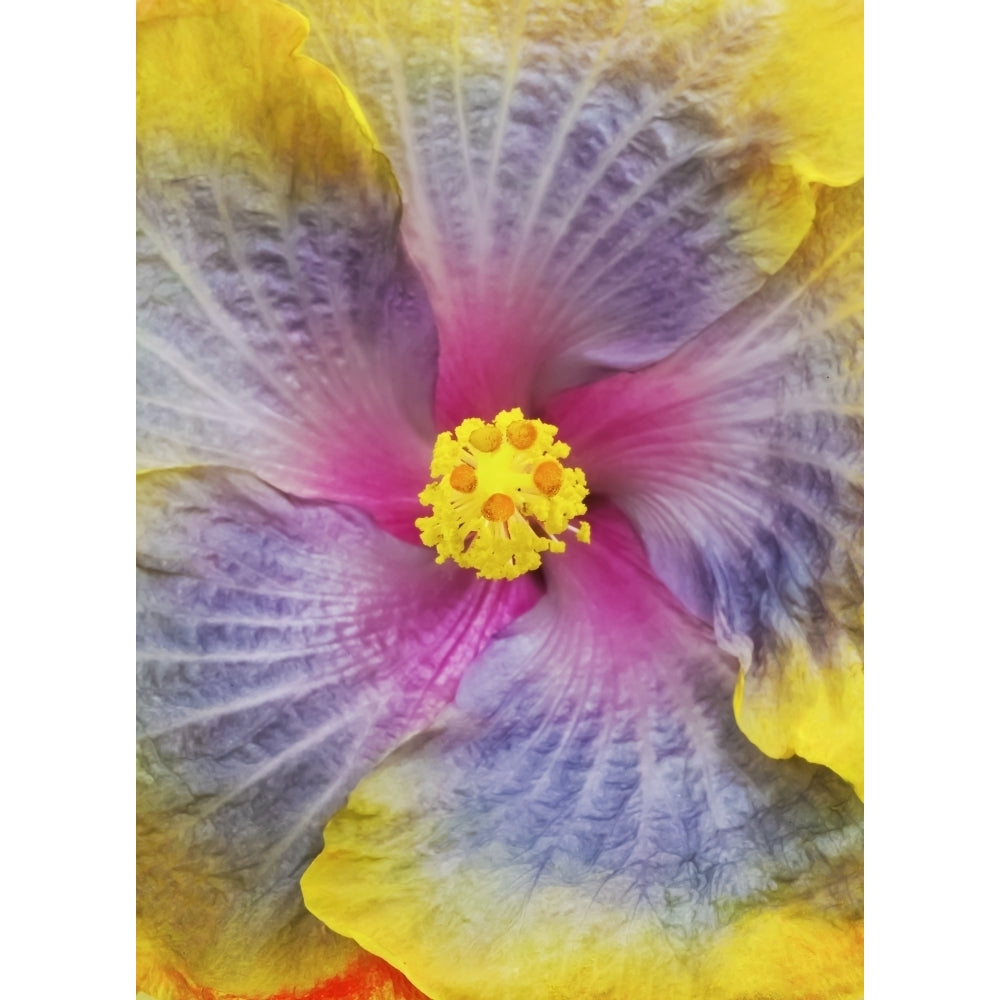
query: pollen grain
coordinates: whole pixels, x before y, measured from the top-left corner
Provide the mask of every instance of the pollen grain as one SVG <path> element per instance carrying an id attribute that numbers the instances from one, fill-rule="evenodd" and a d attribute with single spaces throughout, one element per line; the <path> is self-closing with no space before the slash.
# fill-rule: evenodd
<path id="1" fill-rule="evenodd" d="M 432 480 L 418 497 L 433 513 L 416 520 L 422 543 L 436 549 L 439 564 L 450 559 L 488 579 L 512 579 L 540 567 L 543 552 L 563 553 L 566 543 L 557 536 L 568 530 L 580 542 L 590 542 L 590 525 L 578 520 L 587 510 L 584 500 L 588 493 L 583 470 L 562 465 L 570 447 L 556 439 L 557 428 L 536 419 L 526 419 L 519 408 L 500 412 L 490 423 L 478 418 L 466 419 L 454 431 L 440 434 L 435 445 L 430 469 Z"/>

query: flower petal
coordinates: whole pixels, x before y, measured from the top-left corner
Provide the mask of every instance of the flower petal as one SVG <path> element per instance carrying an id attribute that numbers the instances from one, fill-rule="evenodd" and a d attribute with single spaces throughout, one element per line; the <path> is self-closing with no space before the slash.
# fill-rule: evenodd
<path id="1" fill-rule="evenodd" d="M 639 543 L 618 515 L 596 514 L 593 546 L 573 546 L 547 571 L 552 586 L 537 606 L 492 644 L 463 680 L 456 703 L 431 731 L 405 745 L 357 788 L 325 830 L 325 849 L 302 878 L 306 904 L 333 928 L 387 959 L 427 993 L 443 1000 L 537 1000 L 538 996 L 597 1000 L 854 997 L 860 992 L 861 805 L 848 786 L 829 771 L 801 760 L 775 761 L 759 753 L 737 729 L 729 709 L 737 664 L 718 649 L 708 630 L 687 617 L 647 568 Z"/>
<path id="2" fill-rule="evenodd" d="M 861 791 L 863 760 L 862 693 L 862 391 L 861 348 L 863 191 L 861 185 L 823 193 L 814 230 L 787 266 L 756 295 L 663 363 L 635 375 L 623 375 L 565 394 L 545 414 L 574 446 L 573 460 L 585 469 L 593 493 L 609 495 L 629 514 L 645 542 L 657 574 L 693 610 L 715 625 L 721 643 L 740 657 L 743 673 L 735 704 L 741 727 L 766 752 L 779 758 L 795 753 L 833 768 Z"/>
<path id="3" fill-rule="evenodd" d="M 425 995 L 410 984 L 403 975 L 382 960 L 366 953 L 354 943 L 342 938 L 336 938 L 336 948 L 332 946 L 333 936 L 325 930 L 328 959 L 343 953 L 343 971 L 324 980 L 306 990 L 295 989 L 291 992 L 284 989 L 265 998 L 256 993 L 251 1000 L 428 1000 Z M 221 993 L 193 983 L 160 957 L 155 946 L 144 948 L 140 939 L 139 978 L 154 994 L 138 991 L 136 1000 L 246 1000 L 229 992 Z"/>
<path id="4" fill-rule="evenodd" d="M 809 228 L 814 206 L 813 180 L 847 183 L 860 177 L 861 4 L 809 0 L 747 4 L 745 0 L 581 4 L 552 0 L 507 4 L 468 0 L 381 4 L 367 0 L 294 0 L 314 25 L 306 50 L 335 69 L 361 103 L 403 186 L 405 241 L 427 281 L 442 337 L 438 411 L 442 426 L 518 404 L 531 413 L 551 390 L 585 381 L 606 368 L 635 368 L 661 358 L 749 294 L 785 262 Z"/>
<path id="5" fill-rule="evenodd" d="M 501 587 L 434 564 L 432 552 L 393 539 L 352 508 L 287 498 L 246 474 L 199 470 L 140 476 L 138 695 L 140 778 L 139 898 L 141 935 L 157 958 L 200 986 L 258 996 L 327 979 L 356 957 L 356 949 L 332 937 L 303 907 L 297 881 L 309 860 L 320 850 L 322 825 L 362 775 L 395 746 L 427 725 L 452 697 L 464 668 L 534 593 L 530 584 Z"/>
<path id="6" fill-rule="evenodd" d="M 431 408 L 436 360 L 436 336 L 426 297 L 398 239 L 399 196 L 391 173 L 331 72 L 296 52 L 308 29 L 301 16 L 270 0 L 155 1 L 141 4 L 138 31 L 138 192 L 139 434 L 140 468 L 219 463 L 250 469 L 284 490 L 359 504 L 391 530 L 416 540 L 417 494 L 424 484 L 433 436 Z"/>

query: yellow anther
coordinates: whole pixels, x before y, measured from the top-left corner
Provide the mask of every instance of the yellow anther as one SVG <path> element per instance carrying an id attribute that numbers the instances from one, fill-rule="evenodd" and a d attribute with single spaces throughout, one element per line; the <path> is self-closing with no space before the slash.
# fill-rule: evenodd
<path id="1" fill-rule="evenodd" d="M 547 461 L 540 464 L 533 473 L 533 482 L 542 493 L 550 497 L 558 493 L 562 480 L 563 469 L 557 462 Z"/>
<path id="2" fill-rule="evenodd" d="M 537 438 L 537 433 L 531 421 L 525 420 L 516 420 L 508 428 L 506 433 L 507 439 L 513 447 L 520 450 L 524 450 L 530 448 Z"/>
<path id="3" fill-rule="evenodd" d="M 503 439 L 501 432 L 494 425 L 486 424 L 473 430 L 469 436 L 469 441 L 475 449 L 481 452 L 488 453 L 496 451 Z"/>
<path id="4" fill-rule="evenodd" d="M 563 552 L 566 544 L 556 536 L 569 529 L 582 543 L 590 540 L 589 524 L 574 520 L 585 513 L 586 482 L 582 470 L 561 465 L 571 449 L 555 439 L 556 427 L 525 417 L 519 408 L 499 413 L 491 423 L 474 417 L 462 422 L 453 433 L 441 433 L 437 439 L 431 463 L 432 482 L 420 493 L 420 502 L 432 508 L 432 515 L 416 520 L 423 543 L 438 550 L 437 562 L 451 559 L 489 579 L 511 579 L 541 566 L 541 552 Z"/>
<path id="5" fill-rule="evenodd" d="M 460 464 L 452 470 L 449 476 L 449 482 L 452 488 L 459 492 L 467 494 L 473 492 L 477 486 L 477 479 L 474 471 L 471 466 L 464 464 Z"/>
<path id="6" fill-rule="evenodd" d="M 487 520 L 497 522 L 506 522 L 515 512 L 515 506 L 513 500 L 504 493 L 494 493 L 482 504 L 482 514 Z"/>

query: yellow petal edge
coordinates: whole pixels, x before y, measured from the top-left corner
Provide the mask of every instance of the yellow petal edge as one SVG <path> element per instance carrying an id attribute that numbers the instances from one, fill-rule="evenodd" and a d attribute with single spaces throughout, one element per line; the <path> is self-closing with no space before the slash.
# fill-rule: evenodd
<path id="1" fill-rule="evenodd" d="M 275 0 L 144 0 L 137 7 L 137 133 L 140 176 L 144 169 L 143 150 L 156 147 L 173 149 L 177 167 L 191 164 L 189 159 L 224 170 L 247 170 L 273 163 L 294 163 L 296 182 L 318 181 L 376 172 L 393 182 L 382 157 L 373 157 L 371 132 L 354 98 L 330 71 L 299 52 L 310 29 L 306 18 Z"/>
<path id="2" fill-rule="evenodd" d="M 439 866 L 431 845 L 435 818 L 414 814 L 412 797 L 393 775 L 378 772 L 355 790 L 346 808 L 332 818 L 325 832 L 325 848 L 302 877 L 302 888 L 307 907 L 334 929 L 401 970 L 416 987 L 437 1000 L 804 1000 L 856 1000 L 863 995 L 863 926 L 860 920 L 831 919 L 821 905 L 781 898 L 780 889 L 766 902 L 723 917 L 718 928 L 697 933 L 678 925 L 664 927 L 647 907 L 624 908 L 603 902 L 592 886 L 531 886 L 531 878 L 514 868 L 498 869 L 487 851 L 470 851 L 457 869 L 447 860 Z M 390 830 L 389 849 L 382 849 L 378 828 Z M 469 961 L 469 955 L 489 957 L 487 961 Z"/>
<path id="3" fill-rule="evenodd" d="M 760 671 L 748 671 L 742 666 L 734 694 L 734 710 L 737 723 L 746 736 L 767 755 L 780 760 L 795 755 L 831 768 L 854 787 L 860 798 L 864 798 L 863 665 L 859 650 L 846 635 L 840 634 L 827 664 L 817 664 L 804 643 L 794 645 L 782 658 L 781 663 Z"/>

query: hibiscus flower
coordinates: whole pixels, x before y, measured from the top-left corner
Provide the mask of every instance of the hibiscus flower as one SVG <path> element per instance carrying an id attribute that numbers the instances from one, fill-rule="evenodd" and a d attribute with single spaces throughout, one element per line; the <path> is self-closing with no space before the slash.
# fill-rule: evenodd
<path id="1" fill-rule="evenodd" d="M 300 14 L 272 0 L 152 0 L 138 4 L 139 560 L 139 987 L 159 1000 L 237 997 L 623 998 L 857 997 L 861 992 L 861 271 L 860 14 L 852 2 L 523 3 L 302 0 Z"/>

